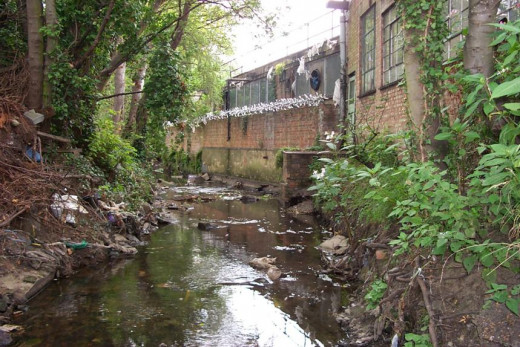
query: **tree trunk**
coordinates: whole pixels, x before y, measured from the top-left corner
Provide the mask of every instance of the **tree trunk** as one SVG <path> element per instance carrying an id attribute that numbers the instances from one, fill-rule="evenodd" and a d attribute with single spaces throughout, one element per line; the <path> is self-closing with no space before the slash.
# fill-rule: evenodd
<path id="1" fill-rule="evenodd" d="M 50 32 L 47 36 L 45 54 L 44 64 L 44 68 L 43 75 L 44 73 L 43 88 L 43 107 L 50 107 L 52 103 L 52 91 L 50 82 L 49 77 L 50 67 L 54 61 L 53 60 L 52 54 L 55 49 L 57 45 L 57 31 L 58 19 L 57 15 L 56 10 L 55 0 L 46 0 L 45 7 L 45 13 L 46 25 Z"/>
<path id="2" fill-rule="evenodd" d="M 113 120 L 115 127 L 116 133 L 121 133 L 121 121 L 123 117 L 125 95 L 119 95 L 114 98 L 113 111 L 114 111 Z M 121 94 L 125 92 L 126 63 L 122 63 L 117 69 L 114 76 L 115 94 Z"/>
<path id="3" fill-rule="evenodd" d="M 410 118 L 413 129 L 417 135 L 417 142 L 420 161 L 423 162 L 427 160 L 427 151 L 425 147 L 425 138 L 424 134 L 425 128 L 425 91 L 423 83 L 420 80 L 421 67 L 420 60 L 415 51 L 415 47 L 409 44 L 404 47 L 404 57 L 407 98 L 409 106 Z M 411 38 L 414 33 L 405 29 L 404 33 L 405 37 L 405 42 L 414 42 Z"/>
<path id="4" fill-rule="evenodd" d="M 500 0 L 469 0 L 468 28 L 468 33 L 464 47 L 463 56 L 464 67 L 473 74 L 480 73 L 486 78 L 491 76 L 494 72 L 494 49 L 489 45 L 492 41 L 492 35 L 496 28 L 488 24 L 496 22 L 496 15 Z M 492 115 L 492 117 L 484 117 L 487 127 L 491 129 L 494 134 L 498 136 L 502 128 L 505 124 L 502 119 Z M 481 106 L 480 113 L 483 113 Z"/>
<path id="5" fill-rule="evenodd" d="M 468 31 L 464 48 L 464 67 L 474 74 L 481 73 L 486 77 L 491 76 L 494 71 L 493 47 L 489 46 L 492 40 L 492 35 L 496 28 L 488 24 L 495 23 L 497 11 L 500 1 L 498 0 L 469 0 Z"/>
<path id="6" fill-rule="evenodd" d="M 43 49 L 43 38 L 40 32 L 42 25 L 42 4 L 40 0 L 27 0 L 26 4 L 27 10 L 28 45 L 29 80 L 27 97 L 25 103 L 28 108 L 37 110 L 41 110 L 43 103 Z"/>
<path id="7" fill-rule="evenodd" d="M 144 65 L 138 69 L 134 77 L 133 82 L 132 92 L 136 92 L 132 96 L 130 108 L 127 120 L 124 131 L 125 135 L 130 135 L 131 132 L 135 130 L 136 124 L 137 111 L 139 106 L 140 101 L 142 97 L 142 92 L 144 85 L 144 81 L 148 65 L 145 62 Z"/>
<path id="8" fill-rule="evenodd" d="M 147 110 L 144 106 L 146 97 L 146 95 L 144 95 L 138 104 L 136 116 L 135 134 L 139 135 L 135 139 L 132 145 L 137 151 L 143 157 L 146 153 L 145 142 L 146 130 L 146 126 L 148 118 Z"/>

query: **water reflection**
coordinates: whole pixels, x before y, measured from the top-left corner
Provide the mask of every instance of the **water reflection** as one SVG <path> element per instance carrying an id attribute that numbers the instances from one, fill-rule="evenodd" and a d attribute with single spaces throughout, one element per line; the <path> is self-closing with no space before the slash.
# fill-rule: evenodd
<path id="1" fill-rule="evenodd" d="M 332 316 L 341 304 L 342 289 L 326 278 L 316 276 L 320 265 L 319 254 L 315 248 L 321 232 L 315 223 L 283 215 L 276 200 L 245 204 L 238 201 L 225 200 L 196 205 L 189 215 L 179 217 L 179 224 L 165 227 L 153 235 L 149 245 L 141 250 L 135 259 L 81 274 L 73 279 L 57 282 L 32 302 L 30 311 L 25 317 L 26 334 L 17 344 L 23 346 L 41 345 L 54 346 L 156 346 L 163 344 L 170 346 L 303 346 L 336 345 L 343 335 Z M 250 267 L 247 262 L 255 256 L 277 256 L 277 264 L 287 276 L 275 282 L 269 281 L 264 273 Z M 199 221 L 210 221 L 225 226 L 211 231 L 201 231 L 196 228 Z"/>

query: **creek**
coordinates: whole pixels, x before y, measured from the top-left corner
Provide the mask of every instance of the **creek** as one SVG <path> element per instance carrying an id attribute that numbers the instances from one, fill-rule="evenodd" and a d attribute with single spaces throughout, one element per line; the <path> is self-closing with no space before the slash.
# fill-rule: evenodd
<path id="1" fill-rule="evenodd" d="M 193 203 L 187 212 L 172 212 L 173 224 L 161 228 L 151 235 L 148 245 L 140 248 L 135 257 L 80 272 L 71 278 L 55 281 L 29 303 L 29 310 L 16 322 L 25 328 L 24 334 L 14 343 L 18 346 L 331 346 L 345 344 L 346 333 L 339 327 L 334 317 L 346 300 L 349 291 L 321 273 L 320 254 L 316 247 L 329 233 L 310 216 L 293 216 L 286 214 L 277 199 L 262 199 L 248 204 L 238 199 L 240 193 L 223 188 L 187 188 L 171 189 L 168 194 L 198 194 L 219 195 L 218 199 L 203 203 Z M 248 263 L 252 258 L 266 256 L 277 257 L 276 265 L 283 271 L 283 277 L 275 281 L 269 280 L 264 271 L 252 268 Z M 210 230 L 199 230 L 197 226 L 200 222 L 218 226 Z"/>

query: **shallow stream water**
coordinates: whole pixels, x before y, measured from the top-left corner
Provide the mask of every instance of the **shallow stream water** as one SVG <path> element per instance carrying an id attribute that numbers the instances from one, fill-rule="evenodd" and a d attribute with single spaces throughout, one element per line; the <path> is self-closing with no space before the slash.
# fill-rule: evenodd
<path id="1" fill-rule="evenodd" d="M 29 311 L 16 323 L 25 326 L 25 332 L 15 345 L 21 346 L 160 346 L 263 346 L 333 346 L 345 342 L 345 334 L 334 320 L 334 313 L 340 309 L 347 290 L 320 273 L 320 255 L 316 247 L 327 234 L 311 216 L 297 217 L 285 214 L 277 200 L 260 200 L 253 203 L 245 203 L 235 199 L 238 193 L 219 188 L 207 188 L 202 194 L 221 195 L 218 200 L 196 204 L 187 212 L 174 214 L 175 223 L 162 228 L 152 234 L 148 246 L 140 248 L 135 258 L 105 265 L 99 268 L 81 272 L 72 278 L 56 281 L 29 303 Z M 263 271 L 254 269 L 248 265 L 250 259 L 264 256 L 277 257 L 276 264 L 285 275 L 280 280 L 270 281 Z M 179 188 L 169 194 L 200 194 L 200 188 Z M 197 229 L 198 222 L 211 223 L 219 228 L 206 231 Z"/>

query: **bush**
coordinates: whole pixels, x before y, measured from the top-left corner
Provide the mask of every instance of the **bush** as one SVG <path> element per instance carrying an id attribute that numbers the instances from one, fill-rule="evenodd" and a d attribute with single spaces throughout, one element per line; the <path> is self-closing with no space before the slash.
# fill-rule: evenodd
<path id="1" fill-rule="evenodd" d="M 152 190 L 150 184 L 153 180 L 149 170 L 144 163 L 139 161 L 136 156 L 136 151 L 127 140 L 115 133 L 113 122 L 110 117 L 106 116 L 100 118 L 95 122 L 97 129 L 91 139 L 88 153 L 88 157 L 103 173 L 106 178 L 107 183 L 100 187 L 101 192 L 113 200 L 128 202 L 130 208 L 137 209 L 142 202 L 150 199 Z"/>
<path id="2" fill-rule="evenodd" d="M 115 128 L 111 118 L 106 116 L 98 119 L 95 123 L 97 129 L 94 133 L 91 139 L 88 151 L 88 157 L 104 172 L 110 176 L 114 175 L 117 167 L 121 166 L 125 168 L 129 168 L 136 165 L 136 150 L 130 143 L 117 134 L 115 132 Z"/>
<path id="3" fill-rule="evenodd" d="M 180 175 L 190 173 L 200 173 L 202 165 L 202 151 L 200 151 L 194 156 L 190 156 L 188 153 L 181 149 L 177 150 L 172 150 L 169 155 L 167 163 L 166 163 L 169 173 L 173 175 Z"/>
<path id="4" fill-rule="evenodd" d="M 301 149 L 294 147 L 283 147 L 277 150 L 275 157 L 275 166 L 278 168 L 283 168 L 283 152 L 286 151 L 298 151 Z"/>

